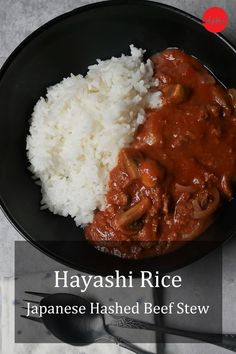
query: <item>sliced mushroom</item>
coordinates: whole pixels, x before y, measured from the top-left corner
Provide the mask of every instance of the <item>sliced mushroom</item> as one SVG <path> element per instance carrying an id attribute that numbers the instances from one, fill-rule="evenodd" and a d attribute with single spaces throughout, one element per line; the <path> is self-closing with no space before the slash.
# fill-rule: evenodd
<path id="1" fill-rule="evenodd" d="M 231 107 L 230 103 L 229 98 L 225 93 L 225 91 L 219 86 L 214 86 L 213 91 L 213 98 L 214 100 L 218 105 L 222 107 L 223 111 L 223 116 L 229 116 L 231 113 Z"/>
<path id="2" fill-rule="evenodd" d="M 194 219 L 201 219 L 206 218 L 213 214 L 215 212 L 219 205 L 220 201 L 220 195 L 218 189 L 214 187 L 211 188 L 211 189 L 200 192 L 197 196 L 192 202 L 193 208 L 193 215 Z"/>
<path id="3" fill-rule="evenodd" d="M 134 158 L 128 149 L 123 149 L 121 152 L 121 156 L 123 164 L 123 166 L 125 170 L 129 176 L 131 180 L 133 180 L 139 178 L 139 173 L 137 164 Z"/>
<path id="4" fill-rule="evenodd" d="M 133 224 L 141 219 L 151 206 L 152 204 L 149 198 L 145 197 L 140 201 L 136 204 L 131 207 L 127 210 L 121 213 L 116 215 L 114 219 L 114 226 L 122 232 L 124 233 L 131 232 L 137 232 L 142 228 L 136 224 L 134 226 Z"/>

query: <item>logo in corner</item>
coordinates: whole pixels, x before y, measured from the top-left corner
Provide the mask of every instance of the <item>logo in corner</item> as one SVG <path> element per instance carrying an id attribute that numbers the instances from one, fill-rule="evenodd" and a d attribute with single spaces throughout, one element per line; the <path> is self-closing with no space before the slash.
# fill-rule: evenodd
<path id="1" fill-rule="evenodd" d="M 202 17 L 203 25 L 207 31 L 214 33 L 218 33 L 222 31 L 227 27 L 228 23 L 228 17 L 227 13 L 223 8 L 217 7 L 213 7 L 209 8 L 204 12 Z"/>

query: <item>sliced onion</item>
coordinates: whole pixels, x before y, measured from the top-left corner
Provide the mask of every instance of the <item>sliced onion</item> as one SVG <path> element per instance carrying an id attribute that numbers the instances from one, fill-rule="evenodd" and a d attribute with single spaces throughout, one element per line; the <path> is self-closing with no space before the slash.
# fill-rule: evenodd
<path id="1" fill-rule="evenodd" d="M 194 211 L 193 215 L 194 219 L 201 219 L 206 218 L 213 214 L 215 212 L 219 205 L 220 201 L 220 196 L 219 192 L 217 188 L 213 187 L 208 191 L 210 195 L 214 196 L 213 197 L 213 201 L 209 203 L 206 209 L 202 209 L 200 205 L 198 200 L 196 199 L 193 200 L 192 203 Z"/>
<path id="2" fill-rule="evenodd" d="M 185 186 L 178 183 L 176 183 L 175 186 L 176 190 L 180 192 L 187 192 L 192 193 L 196 191 L 196 190 L 194 186 Z"/>

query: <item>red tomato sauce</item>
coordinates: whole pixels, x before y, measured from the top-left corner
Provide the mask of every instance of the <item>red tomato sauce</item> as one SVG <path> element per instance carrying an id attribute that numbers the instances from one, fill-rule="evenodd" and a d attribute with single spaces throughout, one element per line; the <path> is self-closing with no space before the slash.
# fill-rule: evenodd
<path id="1" fill-rule="evenodd" d="M 235 103 L 231 90 L 226 90 L 198 60 L 177 49 L 168 49 L 152 57 L 155 75 L 159 82 L 159 86 L 151 90 L 161 90 L 163 103 L 160 108 L 146 110 L 146 121 L 138 129 L 130 146 L 120 151 L 117 165 L 110 173 L 106 209 L 95 213 L 93 222 L 85 228 L 86 238 L 99 249 L 123 257 L 136 259 L 164 254 L 173 250 L 175 241 L 189 241 L 199 236 L 212 223 L 214 214 L 220 205 L 223 198 L 232 199 L 232 184 L 236 174 L 236 126 Z"/>

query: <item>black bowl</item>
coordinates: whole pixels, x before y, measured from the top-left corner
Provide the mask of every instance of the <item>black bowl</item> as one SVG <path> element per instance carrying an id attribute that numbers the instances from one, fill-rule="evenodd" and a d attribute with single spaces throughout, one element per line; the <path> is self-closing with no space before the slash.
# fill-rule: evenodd
<path id="1" fill-rule="evenodd" d="M 25 147 L 30 118 L 34 105 L 41 95 L 45 95 L 47 87 L 56 83 L 71 73 L 86 73 L 88 65 L 95 63 L 97 58 L 109 58 L 113 55 L 118 56 L 123 52 L 128 53 L 130 44 L 147 49 L 147 57 L 168 47 L 178 47 L 200 59 L 218 78 L 227 87 L 236 87 L 235 63 L 236 59 L 236 50 L 221 36 L 207 32 L 202 25 L 200 20 L 169 6 L 147 1 L 133 1 L 125 0 L 103 2 L 83 7 L 56 18 L 40 28 L 23 41 L 6 62 L 0 72 L 0 152 L 1 156 L 0 179 L 0 196 L 2 209 L 19 232 L 34 245 L 44 252 L 60 261 L 80 270 L 93 273 L 108 274 L 117 269 L 124 273 L 133 270 L 136 274 L 141 270 L 152 270 L 169 271 L 189 263 L 205 254 L 231 236 L 236 229 L 235 199 L 226 204 L 219 214 L 214 224 L 197 242 L 193 242 L 179 251 L 165 256 L 139 261 L 129 261 L 106 255 L 97 251 L 84 240 L 83 231 L 76 227 L 72 219 L 54 215 L 47 211 L 40 211 L 41 192 L 33 181 L 30 173 L 27 169 L 28 164 Z"/>

